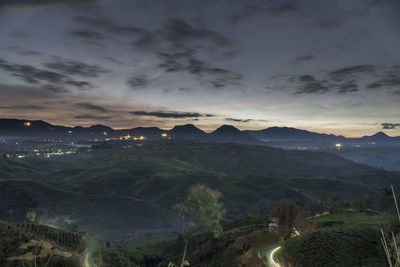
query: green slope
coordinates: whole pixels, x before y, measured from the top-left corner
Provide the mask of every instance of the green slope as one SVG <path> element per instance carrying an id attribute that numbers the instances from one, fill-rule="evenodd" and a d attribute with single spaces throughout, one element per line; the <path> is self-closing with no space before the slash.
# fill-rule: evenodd
<path id="1" fill-rule="evenodd" d="M 332 154 L 300 151 L 288 151 L 263 147 L 241 145 L 148 143 L 143 147 L 130 151 L 116 150 L 103 150 L 79 154 L 66 160 L 42 159 L 0 160 L 1 185 L 0 190 L 1 196 L 0 213 L 3 218 L 7 218 L 10 209 L 17 210 L 19 218 L 23 218 L 26 211 L 30 206 L 38 207 L 53 216 L 61 216 L 68 215 L 81 229 L 121 236 L 136 230 L 159 229 L 170 231 L 175 229 L 176 217 L 172 210 L 173 205 L 183 200 L 190 186 L 197 184 L 204 184 L 222 192 L 229 216 L 242 216 L 249 207 L 273 209 L 277 202 L 284 198 L 303 203 L 319 200 L 322 194 L 329 198 L 337 196 L 344 201 L 358 201 L 369 195 L 375 196 L 380 187 L 400 180 L 398 173 L 383 171 L 349 161 Z"/>

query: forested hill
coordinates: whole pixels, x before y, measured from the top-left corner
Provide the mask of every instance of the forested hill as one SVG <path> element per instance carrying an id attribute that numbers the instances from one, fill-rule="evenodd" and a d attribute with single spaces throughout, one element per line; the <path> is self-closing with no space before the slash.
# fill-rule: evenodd
<path id="1" fill-rule="evenodd" d="M 132 232 L 144 232 L 150 229 L 158 231 L 173 231 L 176 227 L 177 219 L 172 209 L 173 205 L 182 201 L 192 185 L 203 184 L 222 192 L 229 216 L 241 217 L 249 207 L 262 208 L 272 208 L 283 198 L 292 199 L 299 203 L 306 205 L 323 197 L 330 198 L 335 196 L 346 202 L 359 201 L 367 196 L 376 196 L 381 187 L 400 182 L 399 172 L 389 172 L 353 162 L 333 154 L 301 151 L 291 151 L 258 146 L 223 144 L 204 144 L 161 142 L 147 142 L 142 146 L 134 146 L 130 149 L 110 148 L 78 153 L 74 156 L 60 160 L 39 158 L 11 159 L 0 159 L 0 190 L 0 218 L 8 218 L 11 209 L 21 220 L 29 207 L 40 211 L 43 218 L 68 215 L 68 219 L 82 230 L 99 233 L 112 238 L 124 238 Z"/>

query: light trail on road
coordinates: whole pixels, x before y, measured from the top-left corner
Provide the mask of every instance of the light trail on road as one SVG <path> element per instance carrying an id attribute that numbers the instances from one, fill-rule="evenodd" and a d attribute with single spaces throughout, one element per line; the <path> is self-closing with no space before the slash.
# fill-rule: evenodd
<path id="1" fill-rule="evenodd" d="M 274 257 L 275 253 L 282 247 L 280 246 L 272 250 L 269 256 L 270 260 L 269 258 L 271 264 L 272 264 L 273 267 L 280 267 L 280 266 L 276 261 L 275 263 Z"/>

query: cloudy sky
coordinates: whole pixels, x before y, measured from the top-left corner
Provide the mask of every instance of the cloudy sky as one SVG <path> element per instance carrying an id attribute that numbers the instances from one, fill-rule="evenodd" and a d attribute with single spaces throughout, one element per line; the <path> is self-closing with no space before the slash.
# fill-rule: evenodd
<path id="1" fill-rule="evenodd" d="M 258 129 L 273 126 L 289 126 L 321 132 L 358 136 L 383 131 L 390 135 L 400 135 L 400 3 L 394 0 L 189 0 L 1 0 L 0 8 L 0 117 L 7 118 L 41 119 L 56 124 L 84 126 L 101 123 L 117 128 L 144 126 L 155 126 L 169 128 L 177 124 L 191 123 L 209 131 L 222 124 L 231 124 L 241 129 Z"/>

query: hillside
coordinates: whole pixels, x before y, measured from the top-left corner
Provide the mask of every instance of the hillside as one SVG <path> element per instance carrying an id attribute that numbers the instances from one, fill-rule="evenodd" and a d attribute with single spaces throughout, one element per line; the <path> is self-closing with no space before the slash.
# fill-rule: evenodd
<path id="1" fill-rule="evenodd" d="M 0 221 L 0 266 L 8 267 L 21 266 L 45 266 L 47 263 L 49 267 L 61 266 L 59 267 L 76 267 L 81 266 L 81 253 L 83 253 L 86 247 L 83 233 L 70 232 L 53 228 L 47 226 L 29 223 L 20 223 Z M 38 255 L 36 259 L 34 255 Z"/>
<path id="2" fill-rule="evenodd" d="M 29 207 L 38 208 L 45 219 L 54 216 L 66 216 L 82 230 L 98 233 L 117 239 L 135 235 L 143 235 L 148 231 L 168 233 L 177 229 L 177 219 L 171 207 L 184 199 L 190 186 L 200 183 L 221 191 L 228 211 L 228 218 L 235 218 L 243 216 L 249 207 L 260 208 L 274 208 L 277 202 L 284 197 L 306 205 L 323 197 L 330 198 L 336 196 L 345 201 L 352 202 L 362 200 L 366 195 L 375 196 L 381 187 L 398 180 L 399 174 L 380 170 L 346 160 L 333 154 L 301 151 L 289 151 L 265 147 L 225 144 L 146 143 L 143 147 L 122 151 L 118 149 L 97 150 L 92 152 L 83 152 L 67 160 L 31 158 L 16 160 L 0 160 L 2 168 L 0 194 L 3 203 L 0 207 L 0 218 L 9 218 L 10 209 L 14 211 L 16 218 L 22 218 Z"/>
<path id="3" fill-rule="evenodd" d="M 319 227 L 317 230 L 303 233 L 296 237 L 286 241 L 281 252 L 281 259 L 286 265 L 295 266 L 363 266 L 386 266 L 385 258 L 382 247 L 379 242 L 380 238 L 380 227 L 384 227 L 388 221 L 382 216 L 376 215 L 371 218 L 366 214 L 357 212 L 343 212 L 331 214 L 312 219 L 311 222 Z M 332 226 L 323 226 L 324 223 Z M 350 258 L 349 255 L 355 255 Z"/>

